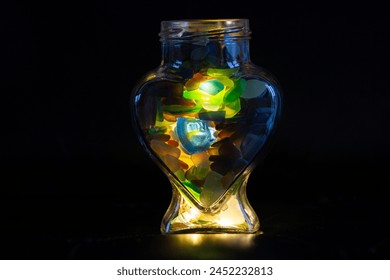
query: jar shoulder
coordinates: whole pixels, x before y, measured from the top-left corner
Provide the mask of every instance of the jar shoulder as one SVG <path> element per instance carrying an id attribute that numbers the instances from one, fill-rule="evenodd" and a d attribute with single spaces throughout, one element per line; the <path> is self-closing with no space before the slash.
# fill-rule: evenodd
<path id="1" fill-rule="evenodd" d="M 192 78 L 185 78 L 182 76 L 174 73 L 165 67 L 161 66 L 148 72 L 141 77 L 133 88 L 133 91 L 136 92 L 141 88 L 147 85 L 154 84 L 170 82 L 170 83 L 181 84 L 183 85 Z M 276 77 L 271 72 L 264 68 L 255 64 L 251 63 L 247 63 L 242 65 L 241 65 L 235 75 L 234 74 L 235 78 L 254 79 L 261 80 L 274 87 L 281 91 L 280 84 Z"/>

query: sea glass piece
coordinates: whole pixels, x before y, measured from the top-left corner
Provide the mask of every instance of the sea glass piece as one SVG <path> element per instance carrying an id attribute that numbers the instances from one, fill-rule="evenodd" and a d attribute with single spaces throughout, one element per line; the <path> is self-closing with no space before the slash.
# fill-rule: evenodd
<path id="1" fill-rule="evenodd" d="M 178 137 L 180 146 L 184 152 L 188 154 L 192 154 L 207 150 L 216 138 L 214 135 L 215 129 L 209 125 L 208 121 L 192 118 L 178 118 L 175 130 L 175 132 Z"/>
<path id="2" fill-rule="evenodd" d="M 203 189 L 200 195 L 200 200 L 203 205 L 207 207 L 211 206 L 225 191 L 226 189 L 223 184 L 222 181 L 223 175 L 213 171 L 212 171 L 210 172 L 209 172 L 205 180 L 205 182 L 203 186 Z"/>
<path id="3" fill-rule="evenodd" d="M 244 137 L 244 138 L 241 144 L 241 151 L 245 159 L 250 160 L 253 158 L 253 152 L 258 152 L 258 151 L 262 146 L 264 144 L 265 138 L 263 135 L 257 135 L 250 133 Z"/>
<path id="4" fill-rule="evenodd" d="M 229 78 L 225 76 L 219 76 L 221 77 L 217 77 L 218 82 L 219 81 L 225 86 L 226 90 L 228 90 L 233 87 L 234 87 L 234 81 Z"/>
<path id="5" fill-rule="evenodd" d="M 222 91 L 224 88 L 225 87 L 223 83 L 222 83 L 217 79 L 211 79 L 213 80 L 208 80 L 200 84 L 199 89 L 204 92 L 211 95 L 215 95 Z"/>
<path id="6" fill-rule="evenodd" d="M 191 106 L 175 105 L 164 105 L 163 108 L 163 110 L 172 114 L 181 114 L 197 112 L 201 109 L 199 106 L 195 106 L 189 107 Z"/>
<path id="7" fill-rule="evenodd" d="M 266 87 L 266 83 L 262 81 L 254 79 L 250 79 L 252 80 L 248 80 L 246 84 L 246 87 L 241 96 L 242 98 L 249 99 L 258 97 L 262 95 L 267 90 Z"/>
<path id="8" fill-rule="evenodd" d="M 201 112 L 198 114 L 200 119 L 205 120 L 220 122 L 224 121 L 225 120 L 226 112 L 224 111 L 213 111 L 209 112 Z"/>
<path id="9" fill-rule="evenodd" d="M 236 114 L 240 112 L 241 108 L 240 98 L 235 99 L 237 100 L 227 103 L 225 103 L 225 109 L 224 107 L 226 114 L 225 112 L 225 117 L 228 118 L 233 118 Z"/>
<path id="10" fill-rule="evenodd" d="M 185 83 L 185 89 L 189 91 L 192 91 L 198 89 L 201 82 L 204 81 L 204 78 L 202 74 L 200 73 L 195 73 L 194 76 Z"/>
<path id="11" fill-rule="evenodd" d="M 206 58 L 207 55 L 209 50 L 208 49 L 207 47 L 198 47 L 200 48 L 195 48 L 191 53 L 191 59 L 194 60 L 198 61 L 203 59 Z"/>
<path id="12" fill-rule="evenodd" d="M 246 81 L 243 79 L 239 79 L 235 84 L 233 88 L 225 93 L 224 100 L 224 102 L 228 103 L 236 101 L 242 94 L 246 87 Z"/>
<path id="13" fill-rule="evenodd" d="M 231 77 L 237 73 L 239 69 L 238 67 L 236 68 L 208 68 L 207 71 L 207 75 L 213 77 L 217 77 L 222 76 Z"/>
<path id="14" fill-rule="evenodd" d="M 154 139 L 153 138 L 150 142 L 150 145 L 154 152 L 155 152 L 161 157 L 165 156 L 166 155 L 170 155 L 174 157 L 179 158 L 180 154 L 181 153 L 179 149 L 168 144 L 163 141 Z"/>

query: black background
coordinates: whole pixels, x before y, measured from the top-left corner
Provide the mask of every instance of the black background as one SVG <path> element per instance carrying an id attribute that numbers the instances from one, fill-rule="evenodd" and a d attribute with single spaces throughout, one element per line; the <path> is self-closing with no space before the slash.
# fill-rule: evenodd
<path id="1" fill-rule="evenodd" d="M 240 1 L 235 5 L 220 2 L 157 2 L 105 1 L 85 2 L 54 1 L 46 3 L 3 3 L 1 10 L 2 73 L 1 78 L 1 178 L 0 209 L 3 259 L 83 259 L 234 258 L 277 259 L 389 259 L 390 242 L 388 196 L 386 192 L 389 187 L 389 106 L 390 102 L 389 79 L 390 21 L 385 8 L 371 3 L 341 6 L 337 4 L 294 4 Z M 249 247 L 231 246 L 234 242 L 206 237 L 200 246 L 159 235 L 159 223 L 170 201 L 171 192 L 168 180 L 147 156 L 138 143 L 131 126 L 129 103 L 131 89 L 143 74 L 159 65 L 161 54 L 158 34 L 161 21 L 187 18 L 248 18 L 252 29 L 251 58 L 254 63 L 267 69 L 277 77 L 283 88 L 283 116 L 274 144 L 263 165 L 256 168 L 249 180 L 248 197 L 260 218 L 264 234 L 256 236 Z"/>

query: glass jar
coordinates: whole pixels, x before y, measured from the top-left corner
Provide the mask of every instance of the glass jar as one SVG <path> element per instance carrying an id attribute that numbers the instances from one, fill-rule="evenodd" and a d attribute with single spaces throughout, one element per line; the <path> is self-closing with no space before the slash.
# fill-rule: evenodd
<path id="1" fill-rule="evenodd" d="M 132 118 L 134 127 L 140 142 L 148 154 L 166 175 L 172 186 L 172 200 L 162 220 L 161 233 L 193 233 L 197 232 L 220 233 L 224 232 L 237 233 L 253 233 L 258 231 L 260 224 L 257 215 L 247 200 L 246 189 L 248 178 L 259 159 L 264 158 L 281 112 L 281 90 L 279 84 L 272 75 L 262 68 L 253 64 L 250 59 L 249 48 L 250 31 L 248 19 L 220 19 L 216 20 L 177 20 L 161 22 L 162 61 L 160 66 L 145 75 L 134 88 L 131 100 Z M 154 186 L 148 186 L 153 193 Z"/>

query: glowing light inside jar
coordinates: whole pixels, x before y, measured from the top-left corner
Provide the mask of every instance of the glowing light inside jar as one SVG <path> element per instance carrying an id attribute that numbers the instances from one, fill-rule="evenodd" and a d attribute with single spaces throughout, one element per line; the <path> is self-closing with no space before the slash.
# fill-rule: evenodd
<path id="1" fill-rule="evenodd" d="M 199 89 L 205 93 L 212 95 L 215 95 L 221 92 L 225 87 L 223 83 L 222 83 L 217 79 L 211 79 L 213 80 L 208 80 L 199 84 Z"/>

